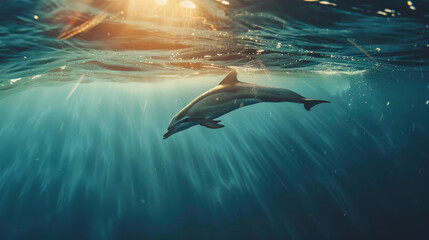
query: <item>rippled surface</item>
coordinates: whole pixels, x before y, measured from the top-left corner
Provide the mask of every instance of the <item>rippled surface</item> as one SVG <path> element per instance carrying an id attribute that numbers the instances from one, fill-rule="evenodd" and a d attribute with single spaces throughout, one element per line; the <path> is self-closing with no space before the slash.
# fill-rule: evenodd
<path id="1" fill-rule="evenodd" d="M 428 1 L 243 1 L 21 1 L 3 2 L 0 14 L 0 239 L 384 239 L 403 238 L 424 239 L 429 237 L 425 224 L 429 211 L 427 186 L 429 166 L 429 137 L 428 24 Z M 220 118 L 225 128 L 214 130 L 196 126 L 163 141 L 162 137 L 172 116 L 197 96 L 216 85 L 231 69 L 237 69 L 241 81 L 290 89 L 310 98 L 326 99 L 333 102 L 314 107 L 309 113 L 301 105 L 289 103 L 262 103 L 236 110 Z"/>

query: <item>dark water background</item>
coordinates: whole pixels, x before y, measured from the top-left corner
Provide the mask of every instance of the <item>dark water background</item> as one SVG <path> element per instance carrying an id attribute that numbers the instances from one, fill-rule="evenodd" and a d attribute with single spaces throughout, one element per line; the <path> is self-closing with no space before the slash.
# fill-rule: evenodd
<path id="1" fill-rule="evenodd" d="M 43 1 L 5 0 L 0 9 L 0 239 L 429 239 L 428 221 L 429 213 L 429 67 L 429 1 L 272 1 L 194 1 L 195 9 L 180 7 L 180 1 L 168 1 L 164 6 L 151 1 Z M 307 97 L 332 101 L 306 112 L 301 105 L 286 103 L 262 103 L 243 108 L 220 117 L 226 128 L 213 130 L 197 126 L 177 134 L 166 140 L 162 139 L 170 118 L 191 100 L 220 82 L 232 67 L 237 69 L 239 80 L 291 89 Z"/>

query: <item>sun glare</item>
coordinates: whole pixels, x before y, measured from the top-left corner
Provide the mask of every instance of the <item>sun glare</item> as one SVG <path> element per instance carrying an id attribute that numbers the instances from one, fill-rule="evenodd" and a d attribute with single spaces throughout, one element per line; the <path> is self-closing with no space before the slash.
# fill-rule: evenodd
<path id="1" fill-rule="evenodd" d="M 182 1 L 180 4 L 180 6 L 191 9 L 195 9 L 196 7 L 196 5 L 191 1 Z"/>

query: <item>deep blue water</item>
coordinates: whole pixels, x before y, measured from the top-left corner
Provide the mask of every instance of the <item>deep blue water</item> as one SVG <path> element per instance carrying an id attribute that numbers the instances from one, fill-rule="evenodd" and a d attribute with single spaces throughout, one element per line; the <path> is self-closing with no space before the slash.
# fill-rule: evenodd
<path id="1" fill-rule="evenodd" d="M 429 41 L 429 3 L 425 1 L 273 1 L 193 1 L 194 5 L 180 1 L 126 1 L 6 0 L 0 9 L 0 239 L 325 239 L 429 239 L 428 221 L 429 213 Z M 163 140 L 162 136 L 171 118 L 193 99 L 217 85 L 232 69 L 237 69 L 239 81 L 290 89 L 308 98 L 328 100 L 332 103 L 315 106 L 309 113 L 298 103 L 261 103 L 238 109 L 219 118 L 226 127 L 216 130 L 196 126 Z"/>

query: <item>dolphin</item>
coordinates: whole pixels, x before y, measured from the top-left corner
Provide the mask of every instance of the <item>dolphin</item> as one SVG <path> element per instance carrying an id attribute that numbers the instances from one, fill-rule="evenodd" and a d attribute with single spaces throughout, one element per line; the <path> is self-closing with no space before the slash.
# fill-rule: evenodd
<path id="1" fill-rule="evenodd" d="M 304 108 L 309 111 L 314 106 L 321 103 L 329 103 L 329 101 L 322 100 L 308 99 L 290 90 L 281 88 L 265 86 L 242 82 L 237 79 L 237 74 L 236 70 L 232 70 L 218 85 L 199 96 L 192 101 L 175 115 L 170 121 L 167 132 L 163 136 L 163 140 L 176 133 L 184 130 L 196 125 L 200 125 L 208 128 L 215 129 L 224 127 L 224 125 L 220 124 L 220 120 L 214 120 L 227 113 L 242 107 L 263 102 L 291 102 L 304 104 Z"/>

